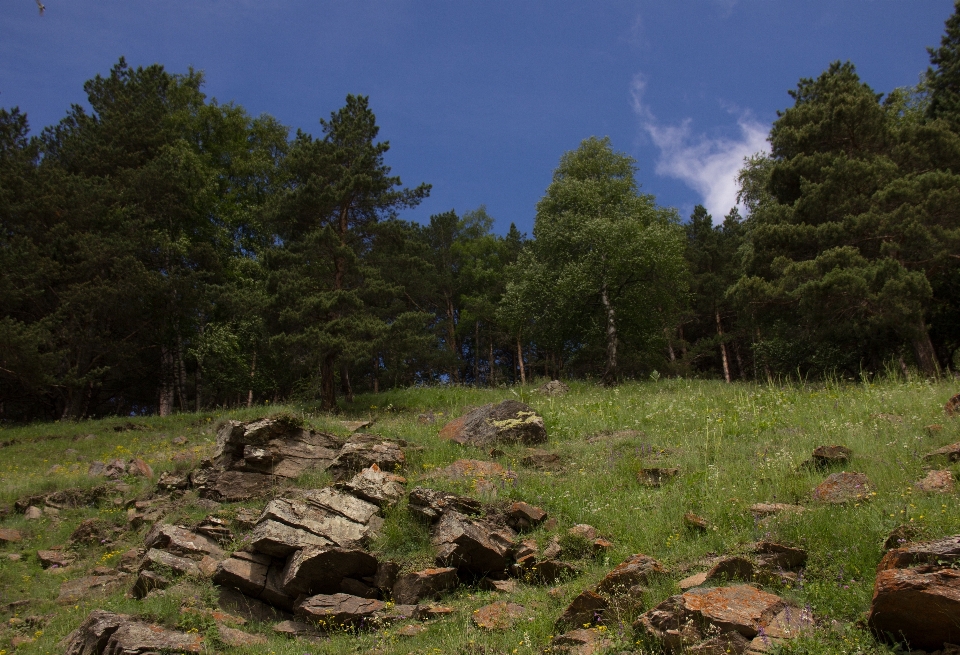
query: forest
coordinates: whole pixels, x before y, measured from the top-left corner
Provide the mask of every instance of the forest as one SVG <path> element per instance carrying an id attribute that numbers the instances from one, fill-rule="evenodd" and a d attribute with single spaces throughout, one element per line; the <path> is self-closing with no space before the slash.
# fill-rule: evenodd
<path id="1" fill-rule="evenodd" d="M 296 400 L 315 401 L 327 411 L 357 393 L 420 385 L 512 386 L 538 377 L 588 379 L 611 385 L 629 378 L 696 377 L 742 380 L 943 376 L 960 370 L 960 9 L 947 20 L 945 32 L 917 86 L 879 93 L 860 79 L 852 62 L 834 62 L 816 78 L 800 78 L 769 133 L 770 152 L 747 160 L 739 175 L 741 207 L 714 218 L 700 205 L 686 218 L 641 190 L 635 161 L 604 138 L 590 137 L 562 156 L 535 211 L 533 234 L 497 233 L 485 207 L 436 214 L 424 225 L 402 217 L 429 196 L 431 185 L 406 186 L 389 166 L 389 143 L 381 140 L 370 98 L 351 95 L 310 134 L 204 96 L 202 72 L 171 73 L 159 64 L 135 69 L 122 60 L 84 85 L 88 107 L 72 106 L 60 122 L 35 133 L 18 107 L 0 110 L 0 421 L 172 413 Z"/>

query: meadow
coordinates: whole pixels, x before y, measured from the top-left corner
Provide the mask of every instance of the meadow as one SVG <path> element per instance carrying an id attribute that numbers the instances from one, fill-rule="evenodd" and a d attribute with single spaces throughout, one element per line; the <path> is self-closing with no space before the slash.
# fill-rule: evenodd
<path id="1" fill-rule="evenodd" d="M 496 388 L 422 387 L 361 396 L 335 416 L 308 405 L 267 406 L 200 413 L 35 424 L 0 427 L 0 507 L 9 507 L 0 527 L 21 530 L 23 541 L 0 546 L 0 655 L 14 652 L 12 640 L 19 636 L 16 653 L 59 653 L 57 643 L 97 608 L 138 615 L 170 627 L 205 633 L 209 652 L 290 655 L 326 653 L 541 653 L 556 633 L 555 621 L 572 599 L 632 553 L 657 557 L 670 572 L 604 628 L 616 643 L 611 652 L 650 652 L 650 646 L 638 643 L 630 625 L 635 614 L 678 592 L 677 581 L 705 569 L 709 557 L 746 552 L 751 543 L 767 538 L 808 550 L 808 565 L 795 584 L 769 588 L 817 617 L 816 633 L 783 647 L 791 653 L 894 653 L 897 648 L 877 641 L 863 625 L 884 540 L 897 526 L 910 525 L 920 540 L 960 533 L 960 511 L 955 494 L 921 493 L 913 486 L 931 468 L 950 468 L 956 477 L 960 465 L 923 460 L 924 453 L 960 440 L 960 419 L 945 416 L 943 404 L 959 390 L 957 381 L 893 380 L 757 384 L 662 378 L 607 388 L 587 382 L 571 382 L 568 395 L 549 397 L 534 392 L 536 386 Z M 217 424 L 224 419 L 248 420 L 278 412 L 294 413 L 314 428 L 348 436 L 343 420 L 374 419 L 367 431 L 423 447 L 406 449 L 408 489 L 418 484 L 469 494 L 479 491 L 469 483 L 424 478 L 459 458 L 494 459 L 517 473 L 518 478 L 478 497 L 492 502 L 520 500 L 542 507 L 559 524 L 553 532 L 541 526 L 529 534 L 542 546 L 574 524 L 590 524 L 614 545 L 609 552 L 576 563 L 582 572 L 551 587 L 521 583 L 509 599 L 526 607 L 526 616 L 508 631 L 484 632 L 471 625 L 472 610 L 504 596 L 465 584 L 442 600 L 455 611 L 415 636 L 400 636 L 398 624 L 366 632 L 338 632 L 317 643 L 275 635 L 271 623 L 246 623 L 244 630 L 266 636 L 268 646 L 228 648 L 219 642 L 209 620 L 182 608 L 216 606 L 217 589 L 207 581 L 189 579 L 141 601 L 127 596 L 128 586 L 102 598 L 86 598 L 66 607 L 55 602 L 61 582 L 98 566 L 116 566 L 122 552 L 142 545 L 148 524 L 131 531 L 127 525 L 127 503 L 151 495 L 161 471 L 187 471 L 212 452 Z M 554 471 L 523 467 L 523 446 L 504 446 L 499 456 L 439 439 L 442 423 L 473 407 L 510 398 L 526 402 L 543 415 L 549 439 L 544 448 L 562 457 Z M 104 480 L 86 475 L 89 462 L 141 457 L 151 465 L 155 478 L 126 477 L 128 488 L 103 498 L 96 506 L 65 510 L 31 521 L 11 509 L 18 498 L 59 488 L 93 488 Z M 830 506 L 812 501 L 811 491 L 830 472 L 802 466 L 816 446 L 838 444 L 854 451 L 846 470 L 867 474 L 874 493 L 861 502 Z M 385 528 L 370 550 L 414 570 L 433 564 L 428 529 L 408 515 L 403 501 L 387 513 Z M 75 551 L 76 563 L 63 569 L 41 569 L 35 551 L 63 545 L 82 519 L 100 517 L 119 529 L 111 540 Z M 211 508 L 188 491 L 162 520 L 189 525 L 211 514 L 230 520 L 244 507 L 259 509 L 269 498 Z M 657 489 L 641 485 L 636 474 L 645 466 L 677 467 L 680 475 Z M 759 520 L 749 507 L 759 502 L 801 504 L 806 511 Z M 296 484 L 315 488 L 330 483 L 325 473 L 307 473 Z M 683 520 L 689 511 L 709 521 L 708 530 L 692 530 Z M 417 418 L 428 411 L 436 416 L 433 424 Z"/>

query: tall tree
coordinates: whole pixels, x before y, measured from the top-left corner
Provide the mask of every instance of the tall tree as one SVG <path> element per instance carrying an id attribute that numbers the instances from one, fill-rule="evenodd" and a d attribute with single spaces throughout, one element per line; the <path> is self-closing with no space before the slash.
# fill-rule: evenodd
<path id="1" fill-rule="evenodd" d="M 612 385 L 618 378 L 623 345 L 634 353 L 642 353 L 662 344 L 664 326 L 672 322 L 684 287 L 683 233 L 675 212 L 657 207 L 651 195 L 640 194 L 635 178 L 635 162 L 630 156 L 613 151 L 608 138 L 590 138 L 583 141 L 578 149 L 564 154 L 543 199 L 538 204 L 534 227 L 534 240 L 521 257 L 505 299 L 505 307 L 522 305 L 537 324 L 542 334 L 556 345 L 572 343 L 572 353 L 585 353 L 602 344 L 603 356 L 602 380 Z"/>

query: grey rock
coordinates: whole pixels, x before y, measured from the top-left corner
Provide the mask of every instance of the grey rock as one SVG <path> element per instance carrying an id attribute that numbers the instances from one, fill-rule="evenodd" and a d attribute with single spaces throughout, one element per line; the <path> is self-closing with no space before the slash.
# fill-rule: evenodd
<path id="1" fill-rule="evenodd" d="M 72 604 L 97 594 L 105 593 L 116 588 L 122 583 L 124 576 L 120 574 L 110 575 L 92 575 L 62 582 L 57 600 L 57 604 Z"/>
<path id="2" fill-rule="evenodd" d="M 336 594 L 321 594 L 308 597 L 297 603 L 295 609 L 297 615 L 308 618 L 315 622 L 319 627 L 329 629 L 339 629 L 345 626 L 366 627 L 374 627 L 371 620 L 376 614 L 384 609 L 386 605 L 381 601 L 353 596 L 346 594 L 338 593 Z"/>
<path id="3" fill-rule="evenodd" d="M 206 555 L 219 559 L 226 557 L 226 553 L 214 540 L 204 535 L 197 534 L 183 527 L 167 524 L 158 523 L 153 526 L 144 539 L 144 545 L 147 549 L 155 548 L 181 555 L 195 555 L 199 556 Z"/>
<path id="4" fill-rule="evenodd" d="M 348 482 L 341 483 L 336 486 L 341 489 L 358 498 L 363 499 L 380 507 L 390 507 L 396 504 L 405 492 L 404 486 L 407 480 L 401 476 L 383 471 L 375 464 L 362 470 L 351 478 Z"/>
<path id="5" fill-rule="evenodd" d="M 87 617 L 81 625 L 67 636 L 61 644 L 64 655 L 101 655 L 107 643 L 115 631 L 124 623 L 131 619 L 128 616 L 102 610 L 94 610 Z"/>
<path id="6" fill-rule="evenodd" d="M 142 570 L 137 574 L 137 578 L 131 592 L 134 598 L 142 599 L 150 592 L 154 590 L 168 588 L 172 583 L 170 580 L 159 573 L 149 570 Z"/>
<path id="7" fill-rule="evenodd" d="M 202 574 L 197 563 L 193 560 L 177 556 L 165 551 L 154 548 L 150 548 L 145 555 L 140 566 L 140 570 L 159 570 L 168 569 L 178 575 L 183 575 L 200 578 Z"/>
<path id="8" fill-rule="evenodd" d="M 508 528 L 498 528 L 479 520 L 472 520 L 463 515 L 453 511 L 447 511 L 436 526 L 431 542 L 437 547 L 437 561 L 439 565 L 460 568 L 477 573 L 482 573 L 505 570 L 508 565 L 516 534 Z"/>
<path id="9" fill-rule="evenodd" d="M 408 494 L 408 511 L 432 523 L 437 521 L 445 511 L 449 509 L 464 514 L 477 514 L 482 510 L 482 504 L 478 501 L 469 497 L 422 487 L 416 487 Z"/>
<path id="10" fill-rule="evenodd" d="M 512 400 L 507 400 L 497 404 L 488 404 L 446 424 L 439 434 L 442 439 L 449 439 L 461 444 L 485 447 L 498 443 L 521 443 L 532 445 L 546 442 L 547 436 L 542 416 L 526 404 Z"/>
<path id="11" fill-rule="evenodd" d="M 433 568 L 401 575 L 393 588 L 393 597 L 398 604 L 412 605 L 426 599 L 436 600 L 440 594 L 456 587 L 459 582 L 456 569 L 452 567 Z"/>
<path id="12" fill-rule="evenodd" d="M 289 557 L 283 572 L 282 586 L 289 595 L 305 594 L 310 595 L 321 593 L 336 593 L 340 588 L 341 581 L 345 578 L 361 578 L 375 575 L 378 567 L 376 558 L 362 550 L 333 547 L 303 548 Z"/>
<path id="13" fill-rule="evenodd" d="M 250 535 L 251 546 L 260 552 L 277 557 L 285 557 L 303 548 L 312 546 L 319 547 L 333 545 L 331 541 L 304 529 L 292 527 L 282 522 L 274 520 L 264 520 L 259 522 Z"/>
<path id="14" fill-rule="evenodd" d="M 405 466 L 405 455 L 399 444 L 373 435 L 356 433 L 344 444 L 336 458 L 331 464 L 329 469 L 336 479 L 345 479 L 362 470 L 376 465 L 383 472 L 398 472 Z"/>

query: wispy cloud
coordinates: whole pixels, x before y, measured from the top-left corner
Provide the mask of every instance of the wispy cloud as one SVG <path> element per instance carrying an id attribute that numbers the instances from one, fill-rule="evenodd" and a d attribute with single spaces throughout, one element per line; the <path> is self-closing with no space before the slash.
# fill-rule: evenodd
<path id="1" fill-rule="evenodd" d="M 648 134 L 660 153 L 655 170 L 657 174 L 679 179 L 699 193 L 707 210 L 718 220 L 737 204 L 737 174 L 746 158 L 758 152 L 769 150 L 766 138 L 770 127 L 741 112 L 736 120 L 740 133 L 738 138 L 713 138 L 694 132 L 691 119 L 686 119 L 675 125 L 661 124 L 644 102 L 645 78 L 639 73 L 631 83 L 631 100 L 634 111 L 640 120 L 642 129 Z"/>

